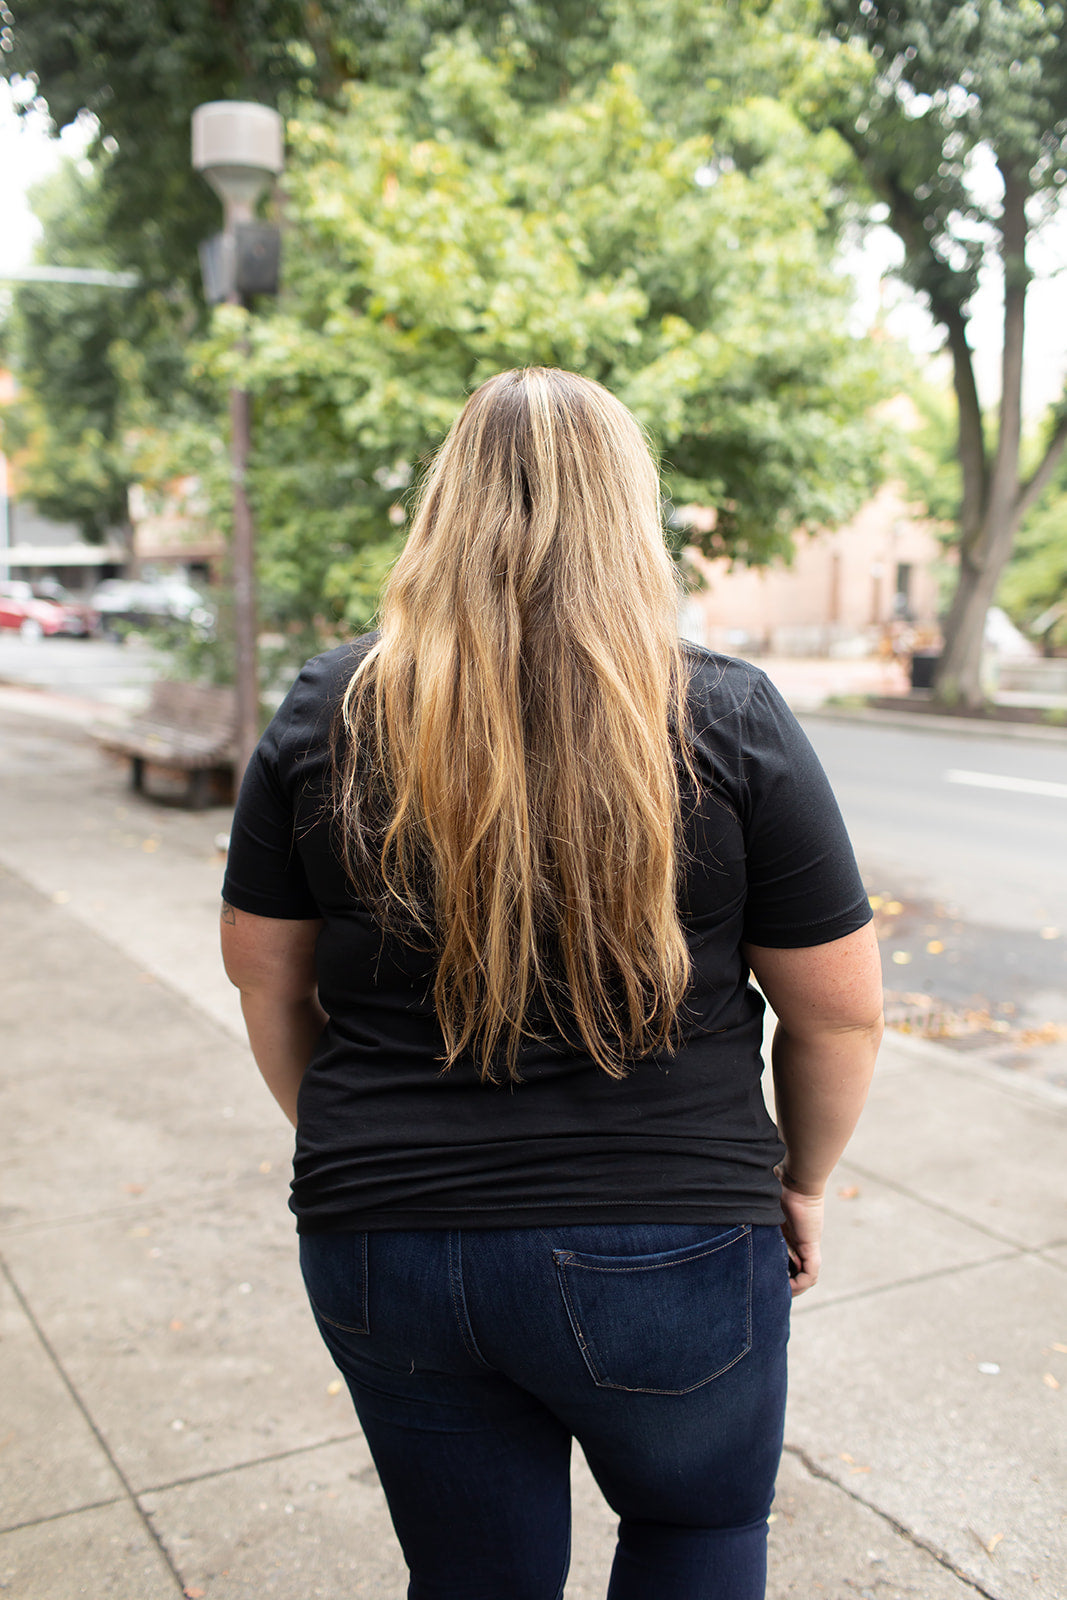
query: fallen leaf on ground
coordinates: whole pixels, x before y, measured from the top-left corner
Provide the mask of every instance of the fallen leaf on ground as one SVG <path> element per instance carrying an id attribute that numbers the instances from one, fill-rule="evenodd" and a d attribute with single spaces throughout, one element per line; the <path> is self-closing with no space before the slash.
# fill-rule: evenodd
<path id="1" fill-rule="evenodd" d="M 1060 1343 L 1056 1342 L 1051 1345 L 1051 1349 L 1059 1353 L 1067 1354 L 1067 1344 Z"/>
<path id="2" fill-rule="evenodd" d="M 1050 1022 L 1040 1027 L 1022 1030 L 1017 1036 L 1017 1042 L 1024 1047 L 1029 1047 L 1034 1045 L 1055 1043 L 1067 1038 L 1067 1026 Z"/>
<path id="3" fill-rule="evenodd" d="M 988 1555 L 992 1558 L 995 1554 L 996 1549 L 998 1545 L 1006 1537 L 1001 1533 L 994 1533 L 984 1547 Z"/>
<path id="4" fill-rule="evenodd" d="M 912 953 L 901 950 L 893 951 L 891 958 L 893 963 L 899 965 L 904 965 L 909 964 L 912 960 Z"/>
<path id="5" fill-rule="evenodd" d="M 258 1172 L 264 1175 L 269 1174 L 272 1169 L 272 1163 L 269 1161 L 264 1161 L 259 1164 Z"/>
<path id="6" fill-rule="evenodd" d="M 1052 1373 L 1047 1372 L 1043 1374 L 1043 1381 L 1045 1385 L 1052 1389 L 1058 1389 L 1062 1386 Z"/>
<path id="7" fill-rule="evenodd" d="M 837 1192 L 840 1199 L 850 1200 L 856 1198 L 860 1193 L 859 1185 L 850 1185 L 840 1188 Z"/>
<path id="8" fill-rule="evenodd" d="M 146 853 L 152 853 L 159 849 L 160 843 L 159 839 L 147 838 L 142 843 L 141 849 Z"/>
<path id="9" fill-rule="evenodd" d="M 892 916 L 899 915 L 904 909 L 902 903 L 897 900 L 890 900 L 884 904 L 883 909 L 886 914 Z"/>
<path id="10" fill-rule="evenodd" d="M 184 1330 L 184 1324 L 182 1320 L 177 1318 L 175 1318 L 170 1321 L 169 1326 L 170 1331 L 175 1332 L 179 1332 Z"/>
<path id="11" fill-rule="evenodd" d="M 942 941 L 935 939 L 931 939 L 926 946 L 926 953 L 933 955 L 938 955 L 944 952 L 945 947 Z"/>
<path id="12" fill-rule="evenodd" d="M 183 1589 L 183 1595 L 186 1600 L 203 1600 L 206 1592 L 203 1588 L 190 1586 Z"/>
<path id="13" fill-rule="evenodd" d="M 123 1191 L 132 1195 L 139 1195 L 143 1193 L 145 1188 L 145 1184 L 135 1183 L 127 1183 L 122 1185 Z"/>
<path id="14" fill-rule="evenodd" d="M 327 1386 L 326 1393 L 331 1396 L 335 1396 L 342 1392 L 343 1386 L 342 1380 L 334 1379 Z"/>

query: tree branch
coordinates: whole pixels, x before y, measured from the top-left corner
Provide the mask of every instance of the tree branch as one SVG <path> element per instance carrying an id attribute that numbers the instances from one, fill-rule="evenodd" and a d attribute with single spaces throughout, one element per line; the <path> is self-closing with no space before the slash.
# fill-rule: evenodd
<path id="1" fill-rule="evenodd" d="M 1027 229 L 1025 205 L 1029 190 L 1025 176 L 1003 161 L 998 162 L 1004 183 L 1004 199 L 1000 226 L 1004 284 L 1002 382 L 997 449 L 990 488 L 986 535 L 991 545 L 1004 536 L 1012 518 L 1012 510 L 1018 494 L 1018 473 L 1022 415 L 1021 398 L 1026 295 L 1029 275 L 1025 260 Z"/>
<path id="2" fill-rule="evenodd" d="M 967 320 L 959 306 L 950 300 L 940 301 L 931 296 L 931 311 L 937 321 L 945 328 L 953 364 L 953 379 L 958 411 L 958 456 L 961 468 L 962 488 L 959 516 L 961 535 L 961 554 L 968 552 L 977 538 L 983 523 L 989 484 L 989 473 L 982 414 L 974 372 L 973 355 L 967 339 Z"/>
<path id="3" fill-rule="evenodd" d="M 914 195 L 889 174 L 882 183 L 894 227 L 912 260 L 922 260 L 932 281 L 926 290 L 934 319 L 945 329 L 953 366 L 953 380 L 957 403 L 958 425 L 958 457 L 961 469 L 962 485 L 960 509 L 961 555 L 965 558 L 979 536 L 984 521 L 989 485 L 989 469 L 981 407 L 974 373 L 973 356 L 967 337 L 967 317 L 962 308 L 962 299 L 933 286 L 939 281 L 944 285 L 952 271 L 938 258 Z"/>
<path id="4" fill-rule="evenodd" d="M 1041 496 L 1051 480 L 1067 443 L 1067 409 L 1061 414 L 1047 445 L 1041 462 L 1027 481 L 1020 486 L 1012 510 L 1014 525 L 1018 525 Z"/>

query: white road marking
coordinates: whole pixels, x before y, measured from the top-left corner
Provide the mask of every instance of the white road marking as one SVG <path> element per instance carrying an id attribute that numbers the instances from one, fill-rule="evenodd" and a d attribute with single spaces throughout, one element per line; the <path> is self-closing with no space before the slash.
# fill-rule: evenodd
<path id="1" fill-rule="evenodd" d="M 973 787 L 1040 795 L 1063 799 L 1067 799 L 1067 783 L 1061 783 L 956 769 L 950 769 L 945 774 L 945 781 Z"/>

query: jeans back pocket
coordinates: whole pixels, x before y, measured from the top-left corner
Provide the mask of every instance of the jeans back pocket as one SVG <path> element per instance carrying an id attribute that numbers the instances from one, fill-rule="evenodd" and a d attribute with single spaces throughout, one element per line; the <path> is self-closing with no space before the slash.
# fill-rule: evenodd
<path id="1" fill-rule="evenodd" d="M 666 1395 L 687 1393 L 715 1379 L 742 1358 L 751 1347 L 752 1245 L 750 1225 L 739 1225 L 697 1244 L 650 1255 L 604 1256 L 559 1249 L 552 1252 L 568 1317 L 586 1366 L 598 1387 Z"/>
<path id="2" fill-rule="evenodd" d="M 344 1232 L 333 1234 L 309 1234 L 300 1236 L 300 1265 L 311 1306 L 319 1320 L 343 1331 L 364 1334 L 369 1333 L 367 1253 L 367 1234 L 363 1232 Z"/>

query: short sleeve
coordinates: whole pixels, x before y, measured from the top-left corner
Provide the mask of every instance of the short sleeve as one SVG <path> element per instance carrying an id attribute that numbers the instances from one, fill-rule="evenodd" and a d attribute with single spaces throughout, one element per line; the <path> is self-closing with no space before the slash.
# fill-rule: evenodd
<path id="1" fill-rule="evenodd" d="M 802 729 L 774 686 L 760 673 L 753 683 L 743 714 L 741 785 L 747 885 L 743 937 L 746 942 L 771 948 L 799 948 L 831 942 L 859 929 L 871 920 L 871 911 L 840 810 L 824 770 Z"/>
<path id="2" fill-rule="evenodd" d="M 233 819 L 223 891 L 225 901 L 238 909 L 264 917 L 299 920 L 317 918 L 321 913 L 310 889 L 296 843 L 296 821 L 285 757 L 286 737 L 299 684 L 299 679 L 267 728 L 246 769 Z"/>

